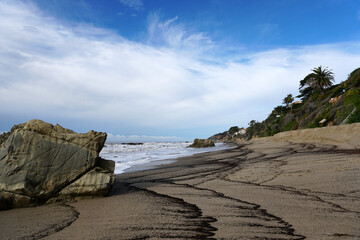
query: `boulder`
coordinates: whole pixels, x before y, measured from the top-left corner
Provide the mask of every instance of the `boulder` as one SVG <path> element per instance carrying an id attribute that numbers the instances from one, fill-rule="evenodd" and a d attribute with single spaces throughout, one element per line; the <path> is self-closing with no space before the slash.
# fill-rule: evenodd
<path id="1" fill-rule="evenodd" d="M 211 147 L 215 147 L 215 146 L 214 142 L 210 139 L 195 139 L 193 143 L 188 147 L 197 148 L 202 148 Z"/>
<path id="2" fill-rule="evenodd" d="M 59 200 L 63 199 L 83 197 L 90 196 L 105 196 L 113 184 L 115 180 L 115 175 L 108 173 L 113 173 L 115 168 L 115 161 L 107 160 L 100 158 L 98 165 L 89 171 L 81 177 L 61 190 L 55 200 Z"/>
<path id="3" fill-rule="evenodd" d="M 5 209 L 17 207 L 24 207 L 36 205 L 44 203 L 50 199 L 55 200 L 70 197 L 90 195 L 101 196 L 106 195 L 114 182 L 114 162 L 99 159 L 99 153 L 104 145 L 106 138 L 106 133 L 92 131 L 82 134 L 78 134 L 71 130 L 39 120 L 31 120 L 26 123 L 17 125 L 12 128 L 10 133 L 6 133 L 0 136 L 0 209 Z"/>

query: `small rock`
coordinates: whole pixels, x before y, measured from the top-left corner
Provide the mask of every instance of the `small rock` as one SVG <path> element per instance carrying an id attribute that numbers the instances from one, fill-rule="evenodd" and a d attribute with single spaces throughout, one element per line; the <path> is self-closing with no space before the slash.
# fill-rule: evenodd
<path id="1" fill-rule="evenodd" d="M 211 147 L 215 147 L 215 145 L 213 141 L 209 139 L 195 139 L 193 143 L 188 147 L 197 148 L 202 148 Z"/>
<path id="2" fill-rule="evenodd" d="M 321 119 L 323 120 L 319 121 L 319 124 L 322 124 L 326 122 L 328 120 L 326 119 Z"/>

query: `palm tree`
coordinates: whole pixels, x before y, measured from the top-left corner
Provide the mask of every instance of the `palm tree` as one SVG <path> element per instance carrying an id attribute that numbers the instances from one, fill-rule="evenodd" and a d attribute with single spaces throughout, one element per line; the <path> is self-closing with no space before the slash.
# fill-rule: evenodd
<path id="1" fill-rule="evenodd" d="M 333 72 L 326 67 L 319 66 L 319 67 L 312 69 L 312 73 L 308 74 L 304 79 L 300 81 L 300 87 L 299 89 L 301 94 L 298 96 L 303 97 L 308 97 L 314 93 L 317 92 L 324 92 L 325 89 L 333 85 L 334 79 Z"/>

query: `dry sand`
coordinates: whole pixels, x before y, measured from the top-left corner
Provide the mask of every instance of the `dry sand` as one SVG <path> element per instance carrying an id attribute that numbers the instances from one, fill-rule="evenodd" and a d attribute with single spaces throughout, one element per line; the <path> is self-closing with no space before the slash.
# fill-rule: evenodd
<path id="1" fill-rule="evenodd" d="M 0 239 L 192 239 L 360 239 L 360 149 L 340 149 L 336 146 L 305 143 L 292 143 L 267 140 L 254 141 L 232 149 L 181 158 L 175 163 L 160 166 L 156 169 L 118 175 L 116 184 L 109 197 L 76 201 L 63 204 L 53 204 L 34 208 L 18 209 L 0 212 Z"/>

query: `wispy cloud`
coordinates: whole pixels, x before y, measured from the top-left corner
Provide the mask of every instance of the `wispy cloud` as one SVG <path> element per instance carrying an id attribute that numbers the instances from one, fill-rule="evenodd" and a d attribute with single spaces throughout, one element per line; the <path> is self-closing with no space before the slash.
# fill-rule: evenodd
<path id="1" fill-rule="evenodd" d="M 131 9 L 138 11 L 140 11 L 144 9 L 144 6 L 142 1 L 140 0 L 119 0 L 119 2 L 120 2 Z"/>
<path id="2" fill-rule="evenodd" d="M 345 43 L 274 50 L 241 55 L 247 61 L 237 61 L 238 56 L 217 57 L 205 50 L 213 47 L 213 42 L 202 33 L 188 32 L 185 25 L 176 24 L 179 19 L 175 18 L 163 21 L 156 14 L 149 18 L 149 42 L 145 44 L 129 41 L 107 30 L 85 25 L 73 27 L 65 27 L 54 19 L 44 16 L 37 10 L 32 10 L 26 4 L 15 1 L 0 1 L 0 102 L 5 103 L 0 105 L 0 117 L 23 115 L 40 118 L 51 115 L 54 119 L 79 119 L 86 123 L 90 119 L 107 126 L 134 127 L 172 129 L 190 129 L 233 124 L 246 126 L 250 119 L 260 120 L 289 93 L 294 93 L 298 87 L 300 78 L 304 77 L 313 67 L 320 65 L 328 66 L 334 70 L 337 81 L 344 80 L 349 72 L 358 67 L 360 60 L 360 43 Z M 158 32 L 163 42 L 154 47 Z M 211 61 L 203 60 L 207 56 L 211 56 Z M 198 54 L 188 54 L 192 50 Z"/>
<path id="3" fill-rule="evenodd" d="M 261 39 L 266 38 L 267 40 L 272 39 L 276 40 L 280 38 L 281 34 L 280 26 L 279 24 L 265 23 L 267 24 L 262 24 L 257 26 L 259 33 L 259 38 Z"/>
<path id="4" fill-rule="evenodd" d="M 192 52 L 197 52 L 207 50 L 214 45 L 210 38 L 201 32 L 192 32 L 188 30 L 183 24 L 177 23 L 178 19 L 177 16 L 173 18 L 162 21 L 160 12 L 153 12 L 149 14 L 147 27 L 148 33 L 148 43 L 157 45 L 166 46 L 174 49 L 189 50 Z"/>

